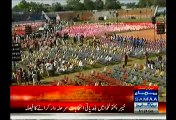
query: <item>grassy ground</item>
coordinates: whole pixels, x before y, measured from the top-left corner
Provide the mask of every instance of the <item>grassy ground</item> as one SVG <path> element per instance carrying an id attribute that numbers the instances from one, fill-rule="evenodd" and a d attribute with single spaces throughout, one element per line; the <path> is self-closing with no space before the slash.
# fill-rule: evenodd
<path id="1" fill-rule="evenodd" d="M 116 19 L 118 18 L 113 18 L 115 19 L 110 19 L 102 21 L 100 20 L 94 21 L 96 20 L 92 21 L 94 20 L 86 21 L 80 21 L 75 23 L 77 24 L 81 24 L 89 22 L 90 23 L 96 23 L 96 22 L 100 23 L 109 22 L 113 23 L 117 23 L 117 19 L 119 22 L 150 22 L 151 20 L 151 18 L 147 18 L 135 19 L 121 18 Z"/>
<path id="2" fill-rule="evenodd" d="M 98 68 L 91 67 L 87 68 L 87 70 L 82 71 L 81 72 L 85 74 L 90 74 L 92 70 L 97 71 L 95 72 L 102 71 L 103 71 L 104 67 L 107 67 L 108 69 L 113 67 L 114 66 L 119 65 L 123 65 L 121 63 L 117 63 L 113 65 L 103 66 L 105 65 L 101 65 L 95 66 Z M 41 81 L 46 82 L 50 82 L 56 80 L 58 80 L 64 78 L 64 76 L 66 76 L 70 78 L 74 78 L 75 76 L 76 75 L 80 72 L 80 71 L 78 72 L 67 74 L 65 74 L 53 77 L 45 78 Z M 146 61 L 144 59 L 130 58 L 129 59 L 128 65 L 131 66 L 131 65 L 136 63 L 141 64 L 142 64 Z M 157 56 L 151 56 L 150 59 L 153 59 Z"/>
<path id="3" fill-rule="evenodd" d="M 118 19 L 119 21 L 120 22 L 150 22 L 151 20 L 151 18 L 144 18 L 134 19 L 122 18 L 116 19 L 118 18 L 114 19 L 107 20 L 107 22 L 117 22 Z"/>
<path id="4" fill-rule="evenodd" d="M 116 19 L 118 18 L 112 18 L 114 19 L 110 19 L 103 21 L 99 20 L 95 21 L 96 20 L 84 21 L 80 21 L 75 23 L 77 24 L 81 24 L 89 22 L 90 23 L 97 23 L 95 22 L 101 23 L 108 22 L 113 23 L 117 23 L 117 19 L 119 22 L 151 22 L 151 18 L 144 18 L 132 19 L 124 18 L 120 18 Z M 155 20 L 159 21 L 163 21 L 165 19 L 163 17 L 159 17 Z"/>

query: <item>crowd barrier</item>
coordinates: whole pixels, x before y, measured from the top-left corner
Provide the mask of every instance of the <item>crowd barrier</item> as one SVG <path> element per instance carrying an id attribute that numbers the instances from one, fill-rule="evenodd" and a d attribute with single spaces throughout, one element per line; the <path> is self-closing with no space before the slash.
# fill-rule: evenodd
<path id="1" fill-rule="evenodd" d="M 31 26 L 32 30 L 33 31 L 34 31 L 38 28 L 42 26 L 44 23 L 45 22 L 27 22 L 29 23 L 24 23 L 13 25 L 13 28 L 12 28 L 14 31 L 16 35 L 24 35 L 25 33 L 25 26 L 27 25 Z"/>

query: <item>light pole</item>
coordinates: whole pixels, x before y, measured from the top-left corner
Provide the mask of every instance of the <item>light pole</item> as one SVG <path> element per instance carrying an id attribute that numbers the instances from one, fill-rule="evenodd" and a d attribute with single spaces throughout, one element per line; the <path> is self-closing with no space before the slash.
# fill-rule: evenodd
<path id="1" fill-rule="evenodd" d="M 156 36 L 155 38 L 156 34 L 155 36 L 156 32 L 155 34 L 156 28 L 156 22 L 154 25 L 154 40 L 156 43 Z"/>
<path id="2" fill-rule="evenodd" d="M 142 11 L 140 9 L 140 22 L 141 20 Z"/>
<path id="3" fill-rule="evenodd" d="M 146 17 L 147 19 L 147 14 L 148 4 L 148 0 L 147 0 L 146 11 Z"/>
<path id="4" fill-rule="evenodd" d="M 96 11 L 97 9 L 97 4 L 98 0 L 96 0 Z"/>
<path id="5" fill-rule="evenodd" d="M 53 1 L 54 6 L 56 1 L 54 0 L 53 0 Z M 55 9 L 54 11 L 54 17 L 55 15 Z"/>
<path id="6" fill-rule="evenodd" d="M 154 26 L 154 42 L 155 40 L 155 33 L 156 21 L 156 17 L 154 15 L 152 18 L 152 23 Z"/>

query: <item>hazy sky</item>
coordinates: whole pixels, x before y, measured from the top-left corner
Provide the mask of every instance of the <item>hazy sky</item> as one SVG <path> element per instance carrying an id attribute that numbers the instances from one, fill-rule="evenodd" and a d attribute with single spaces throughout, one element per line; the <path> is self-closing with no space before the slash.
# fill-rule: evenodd
<path id="1" fill-rule="evenodd" d="M 66 4 L 66 0 L 25 0 L 29 2 L 31 1 L 38 2 L 42 2 L 46 4 L 52 4 L 54 2 L 58 2 L 62 4 L 62 5 L 65 4 Z M 126 3 L 133 2 L 137 2 L 140 0 L 118 0 L 122 3 Z M 12 7 L 13 7 L 18 4 L 21 0 L 12 0 Z M 84 0 L 80 0 L 82 1 Z M 95 0 L 93 0 L 93 1 L 94 1 Z"/>

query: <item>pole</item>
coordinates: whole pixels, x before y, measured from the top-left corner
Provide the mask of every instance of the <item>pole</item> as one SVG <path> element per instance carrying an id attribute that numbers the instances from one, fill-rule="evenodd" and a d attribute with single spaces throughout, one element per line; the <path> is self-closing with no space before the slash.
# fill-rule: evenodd
<path id="1" fill-rule="evenodd" d="M 154 25 L 154 41 L 156 41 L 155 36 L 155 31 L 156 27 L 155 29 L 155 23 Z"/>
<path id="2" fill-rule="evenodd" d="M 140 9 L 140 23 L 141 21 L 141 17 L 142 11 Z"/>
<path id="3" fill-rule="evenodd" d="M 147 17 L 147 6 L 146 8 L 146 19 Z"/>
<path id="4" fill-rule="evenodd" d="M 164 10 L 164 25 L 166 25 L 166 10 Z"/>
<path id="5" fill-rule="evenodd" d="M 117 27 L 118 29 L 119 20 L 118 15 L 117 18 Z"/>
<path id="6" fill-rule="evenodd" d="M 96 11 L 97 9 L 97 0 L 96 1 Z"/>
<path id="7" fill-rule="evenodd" d="M 55 0 L 54 0 L 53 1 L 54 6 L 56 2 Z M 56 13 L 54 9 L 54 17 Z M 53 21 L 54 23 L 54 18 Z"/>

